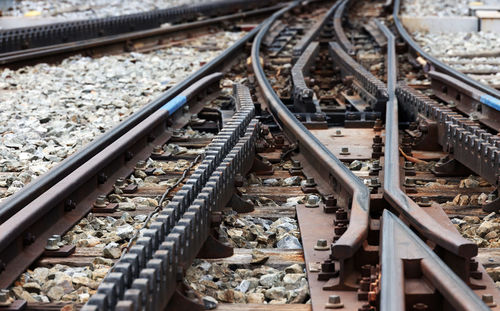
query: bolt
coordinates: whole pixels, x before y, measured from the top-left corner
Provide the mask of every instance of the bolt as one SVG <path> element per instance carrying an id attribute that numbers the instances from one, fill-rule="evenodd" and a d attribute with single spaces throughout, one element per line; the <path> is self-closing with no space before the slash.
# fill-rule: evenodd
<path id="1" fill-rule="evenodd" d="M 377 144 L 381 144 L 382 142 L 382 137 L 379 135 L 375 135 L 373 138 L 373 143 Z"/>
<path id="2" fill-rule="evenodd" d="M 163 152 L 162 146 L 161 145 L 158 145 L 154 146 L 152 153 L 155 154 L 162 154 Z"/>
<path id="3" fill-rule="evenodd" d="M 315 246 L 314 247 L 315 250 L 323 251 L 325 250 L 329 250 L 328 243 L 326 239 L 318 239 Z"/>
<path id="4" fill-rule="evenodd" d="M 373 177 L 375 178 L 371 178 L 370 181 L 370 186 L 375 187 L 381 186 L 380 185 L 379 181 L 377 177 Z"/>
<path id="5" fill-rule="evenodd" d="M 292 167 L 296 169 L 302 169 L 302 167 L 300 161 L 294 160 L 292 163 Z"/>
<path id="6" fill-rule="evenodd" d="M 61 241 L 61 236 L 59 235 L 52 235 L 51 238 L 55 239 L 57 242 L 58 243 L 62 242 Z"/>
<path id="7" fill-rule="evenodd" d="M 340 130 L 336 130 L 334 135 L 332 136 L 336 137 L 340 137 L 343 136 L 342 133 L 342 131 Z"/>
<path id="8" fill-rule="evenodd" d="M 52 251 L 60 249 L 59 245 L 58 247 L 58 240 L 52 237 L 47 240 L 47 245 L 45 247 L 46 250 L 48 250 Z"/>
<path id="9" fill-rule="evenodd" d="M 305 207 L 310 208 L 318 207 L 319 205 L 320 197 L 315 195 L 309 195 L 306 202 Z"/>
<path id="10" fill-rule="evenodd" d="M 380 166 L 380 162 L 379 160 L 375 160 L 374 162 L 373 160 L 372 169 L 378 169 L 382 168 Z"/>
<path id="11" fill-rule="evenodd" d="M 305 185 L 307 187 L 312 187 L 316 186 L 316 184 L 314 178 L 310 177 L 308 178 L 307 179 Z"/>
<path id="12" fill-rule="evenodd" d="M 330 295 L 328 299 L 328 302 L 325 307 L 328 308 L 332 309 L 343 308 L 343 304 L 339 295 Z"/>
<path id="13" fill-rule="evenodd" d="M 482 296 L 482 300 L 488 307 L 492 307 L 496 306 L 496 304 L 494 300 L 492 295 L 490 294 L 483 294 Z"/>
<path id="14" fill-rule="evenodd" d="M 428 310 L 428 306 L 426 304 L 422 303 L 418 303 L 413 305 L 413 310 L 418 311 Z"/>
<path id="15" fill-rule="evenodd" d="M 10 296 L 10 294 L 8 290 L 6 290 L 2 289 L 1 291 L 0 289 L 0 306 L 6 306 L 10 305 L 13 301 L 13 300 Z"/>
<path id="16" fill-rule="evenodd" d="M 122 189 L 126 187 L 125 179 L 123 178 L 118 178 L 115 183 L 115 186 L 118 188 Z"/>
<path id="17" fill-rule="evenodd" d="M 99 208 L 103 208 L 107 206 L 107 199 L 105 195 L 99 195 L 96 199 L 96 200 L 93 205 L 94 207 Z"/>
<path id="18" fill-rule="evenodd" d="M 414 169 L 413 163 L 409 161 L 405 161 L 404 166 L 405 169 Z"/>
<path id="19" fill-rule="evenodd" d="M 415 182 L 414 180 L 409 178 L 405 178 L 405 181 L 404 186 L 411 187 L 415 186 Z"/>
<path id="20" fill-rule="evenodd" d="M 350 154 L 349 149 L 348 147 L 342 147 L 341 150 L 340 154 L 343 155 L 348 155 Z"/>
<path id="21" fill-rule="evenodd" d="M 135 167 L 136 170 L 142 170 L 146 169 L 147 165 L 146 161 L 142 160 L 141 160 L 139 161 L 138 161 Z"/>

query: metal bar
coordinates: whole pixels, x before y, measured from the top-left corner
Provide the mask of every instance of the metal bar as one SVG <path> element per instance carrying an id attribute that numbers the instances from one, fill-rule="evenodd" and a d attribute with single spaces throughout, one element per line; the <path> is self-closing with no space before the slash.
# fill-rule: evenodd
<path id="1" fill-rule="evenodd" d="M 398 114 L 398 106 L 395 94 L 397 71 L 396 64 L 395 40 L 394 36 L 388 28 L 377 20 L 377 24 L 388 39 L 387 50 L 387 88 L 389 97 L 386 108 L 386 128 L 384 170 L 386 178 L 384 178 L 384 196 L 389 203 L 399 212 L 418 230 L 427 238 L 435 242 L 444 248 L 455 254 L 465 258 L 470 258 L 477 255 L 477 245 L 459 235 L 457 231 L 452 231 L 444 228 L 440 225 L 401 190 L 400 182 L 399 161 Z"/>
<path id="2" fill-rule="evenodd" d="M 253 38 L 260 28 L 262 23 L 214 59 L 202 67 L 196 72 L 163 94 L 122 122 L 102 136 L 90 143 L 83 149 L 63 161 L 55 167 L 45 174 L 26 186 L 20 191 L 16 193 L 4 201 L 0 206 L 0 224 L 5 221 L 64 177 L 66 176 L 86 161 L 108 146 L 125 133 L 138 124 L 163 105 L 188 87 L 194 82 L 206 75 L 214 72 L 221 67 L 233 57 L 239 50 L 243 48 L 248 41 Z"/>
<path id="3" fill-rule="evenodd" d="M 307 33 L 302 37 L 298 43 L 294 46 L 292 54 L 295 57 L 299 57 L 303 53 L 313 40 L 317 37 L 321 30 L 332 16 L 335 11 L 341 2 L 340 0 L 334 3 L 321 19 L 316 22 L 313 27 L 311 27 Z"/>
<path id="4" fill-rule="evenodd" d="M 80 203 L 76 198 L 82 197 L 76 192 L 80 189 L 86 189 L 91 187 L 92 191 L 99 186 L 97 179 L 98 173 L 113 162 L 121 162 L 120 156 L 138 141 L 156 129 L 166 118 L 170 116 L 181 107 L 191 98 L 214 83 L 220 80 L 223 74 L 215 73 L 199 80 L 176 97 L 157 110 L 131 130 L 73 171 L 40 195 L 22 209 L 0 225 L 0 259 L 6 266 L 5 271 L 0 271 L 0 287 L 7 287 L 35 259 L 43 252 L 47 238 L 53 234 L 61 234 L 67 231 L 76 222 L 88 212 L 91 207 L 83 198 Z M 74 200 L 75 207 L 72 211 L 65 208 L 65 201 L 68 197 Z M 34 243 L 28 244 L 23 242 L 28 231 L 35 239 Z M 60 216 L 52 222 L 44 221 L 47 215 Z"/>
<path id="5" fill-rule="evenodd" d="M 196 19 L 202 14 L 209 16 L 215 16 L 239 10 L 247 10 L 257 7 L 261 7 L 263 3 L 270 5 L 276 3 L 273 1 L 222 0 L 209 3 L 205 3 L 193 5 L 185 5 L 164 9 L 140 13 L 87 20 L 83 20 L 64 22 L 5 30 L 0 31 L 0 52 L 6 52 L 25 49 L 31 47 L 38 47 L 72 41 L 78 41 L 106 35 L 112 35 L 125 33 L 133 31 L 156 28 L 167 22 L 171 23 L 175 23 L 183 20 Z"/>
<path id="6" fill-rule="evenodd" d="M 397 217 L 386 209 L 383 213 L 382 218 L 381 253 L 380 255 L 381 261 L 380 311 L 394 311 L 405 310 L 404 279 L 404 275 L 403 260 L 420 260 L 420 268 L 423 274 L 430 283 L 435 286 L 447 301 L 453 306 L 455 310 L 490 310 L 472 290 L 421 240 Z"/>
<path id="7" fill-rule="evenodd" d="M 251 56 L 253 69 L 260 87 L 261 88 L 275 119 L 292 142 L 297 142 L 301 151 L 312 159 L 317 160 L 317 170 L 323 170 L 321 174 L 328 174 L 329 178 L 332 183 L 337 183 L 353 195 L 351 210 L 350 224 L 347 230 L 332 247 L 332 251 L 337 258 L 350 258 L 362 244 L 368 233 L 369 211 L 369 190 L 360 179 L 356 176 L 340 161 L 313 135 L 298 121 L 282 102 L 273 89 L 266 77 L 259 59 L 260 47 L 263 39 L 273 23 L 283 14 L 287 11 L 298 5 L 299 1 L 295 1 L 285 8 L 273 14 L 265 23 L 255 38 L 253 43 Z"/>
<path id="8" fill-rule="evenodd" d="M 132 40 L 141 39 L 147 37 L 159 36 L 190 29 L 198 28 L 209 25 L 228 20 L 263 14 L 277 10 L 285 4 L 279 4 L 268 8 L 259 9 L 248 12 L 237 13 L 194 22 L 146 30 L 132 32 L 124 34 L 120 34 L 74 42 L 57 44 L 53 45 L 10 52 L 0 54 L 0 65 L 10 64 L 27 60 L 32 60 L 42 58 L 51 55 L 58 55 L 78 51 L 85 49 L 125 42 Z"/>
<path id="9" fill-rule="evenodd" d="M 335 12 L 333 20 L 334 25 L 334 29 L 336 36 L 336 38 L 340 45 L 347 54 L 352 55 L 356 54 L 355 48 L 348 39 L 343 29 L 342 25 L 342 21 L 344 13 L 345 8 L 349 0 L 343 0 L 339 5 Z"/>
<path id="10" fill-rule="evenodd" d="M 477 81 L 458 71 L 445 64 L 427 53 L 413 40 L 404 27 L 401 22 L 398 15 L 400 7 L 401 0 L 394 0 L 393 17 L 394 23 L 398 32 L 403 39 L 407 42 L 410 47 L 416 54 L 421 56 L 429 61 L 436 69 L 468 84 L 483 92 L 496 98 L 500 98 L 500 91 L 494 89 Z"/>

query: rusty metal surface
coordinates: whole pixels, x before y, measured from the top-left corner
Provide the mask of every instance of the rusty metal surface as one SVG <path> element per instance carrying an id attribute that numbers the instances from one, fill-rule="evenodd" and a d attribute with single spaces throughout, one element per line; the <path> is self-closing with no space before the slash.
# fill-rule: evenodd
<path id="1" fill-rule="evenodd" d="M 354 82 L 353 85 L 356 90 L 371 106 L 376 112 L 383 112 L 385 109 L 385 103 L 388 99 L 387 88 L 383 83 L 369 72 L 342 49 L 339 44 L 335 42 L 331 42 L 329 45 L 329 51 L 334 63 L 340 67 L 342 77 L 352 76 L 358 83 L 358 89 L 356 89 L 356 85 Z"/>
<path id="2" fill-rule="evenodd" d="M 176 33 L 203 29 L 207 30 L 208 26 L 220 24 L 224 22 L 254 16 L 258 16 L 268 14 L 278 9 L 284 5 L 279 4 L 278 5 L 267 8 L 253 10 L 248 12 L 243 12 L 182 24 L 127 33 L 74 42 L 57 44 L 45 47 L 27 49 L 0 54 L 0 65 L 7 65 L 11 66 L 15 63 L 22 63 L 27 60 L 31 63 L 38 61 L 44 61 L 57 57 L 64 57 L 76 53 L 80 53 L 84 50 L 92 49 L 92 54 L 98 54 L 100 50 L 109 49 L 115 47 L 119 50 L 123 50 L 127 45 L 132 44 L 132 42 L 148 40 L 164 40 L 170 35 Z"/>
<path id="3" fill-rule="evenodd" d="M 299 144 L 301 152 L 310 159 L 315 159 L 316 163 L 316 169 L 325 175 L 328 174 L 330 183 L 336 189 L 343 189 L 352 194 L 351 216 L 350 221 L 357 225 L 349 226 L 347 230 L 332 247 L 336 257 L 343 258 L 350 258 L 361 245 L 368 233 L 369 197 L 369 190 L 356 176 L 308 131 L 288 110 L 274 91 L 266 77 L 259 59 L 260 47 L 263 38 L 271 26 L 287 9 L 284 9 L 274 14 L 262 28 L 255 38 L 252 48 L 252 65 L 257 81 L 270 105 L 270 108 L 281 127 L 290 140 Z M 296 3 L 291 5 L 287 8 L 292 8 Z"/>
<path id="4" fill-rule="evenodd" d="M 454 310 L 490 310 L 474 292 L 421 240 L 400 220 L 393 214 L 385 209 L 382 218 L 381 253 L 380 311 L 404 310 L 417 303 L 425 303 L 431 311 L 440 308 L 453 307 Z M 430 287 L 432 293 L 437 290 L 443 296 L 444 300 L 429 297 L 418 290 L 415 283 Z M 409 281 L 413 283 L 412 287 L 407 286 Z"/>
<path id="5" fill-rule="evenodd" d="M 486 94 L 448 75 L 433 71 L 428 72 L 428 74 L 431 79 L 431 83 L 434 95 L 446 102 L 454 104 L 458 110 L 470 116 L 474 116 L 478 121 L 488 126 L 498 132 L 500 129 L 500 111 L 498 110 L 500 107 L 490 106 L 483 101 L 488 98 Z M 491 101 L 500 102 L 500 99 L 491 97 Z"/>
<path id="6" fill-rule="evenodd" d="M 26 186 L 20 191 L 11 196 L 0 204 L 0 223 L 2 223 L 36 198 L 64 177 L 119 138 L 146 118 L 155 111 L 199 79 L 220 69 L 224 66 L 231 62 L 233 58 L 258 31 L 261 27 L 259 25 L 218 56 L 187 78 L 141 109 L 130 117 L 108 132 L 87 145 L 87 147 L 76 153 L 65 160 L 45 174 Z"/>
<path id="7" fill-rule="evenodd" d="M 354 160 L 368 160 L 372 158 L 372 151 L 373 137 L 377 134 L 372 128 L 343 128 L 340 136 L 336 134 L 337 128 L 330 128 L 326 130 L 310 130 L 315 137 L 332 152 L 335 157 L 342 161 L 346 161 L 350 162 Z M 348 147 L 348 152 L 344 153 L 341 149 L 347 147 Z"/>
<path id="8" fill-rule="evenodd" d="M 165 120 L 172 115 L 176 110 L 159 109 L 123 136 L 86 162 L 0 225 L 0 260 L 5 266 L 5 270 L 0 272 L 0 287 L 7 287 L 43 252 L 47 239 L 54 234 L 61 234 L 67 231 L 91 209 L 97 195 L 105 193 L 111 188 L 116 178 L 128 175 L 133 169 L 136 162 L 149 156 L 154 145 L 165 142 L 171 135 Z M 219 81 L 221 74 L 215 73 L 196 82 L 181 94 L 189 99 L 208 87 Z M 152 134 L 155 138 L 152 145 L 148 139 Z M 132 158 L 128 160 L 127 152 L 133 154 Z M 100 182 L 100 175 L 106 176 L 104 181 Z M 27 244 L 27 236 L 32 237 Z M 45 221 L 53 218 L 52 222 Z"/>
<path id="9" fill-rule="evenodd" d="M 500 166 L 500 137 L 497 135 L 492 135 L 481 128 L 479 123 L 466 118 L 447 107 L 439 104 L 423 94 L 403 84 L 399 84 L 396 90 L 396 94 L 401 105 L 407 114 L 414 118 L 416 118 L 422 115 L 437 122 L 438 134 L 437 140 L 444 150 L 448 152 L 458 161 L 482 177 L 490 183 L 497 186 L 499 182 Z"/>
<path id="10" fill-rule="evenodd" d="M 314 91 L 307 86 L 304 77 L 309 75 L 309 70 L 316 58 L 319 52 L 319 42 L 313 42 L 307 46 L 307 47 L 301 55 L 293 67 L 291 72 L 293 87 L 293 101 L 296 112 L 306 112 L 313 113 L 317 110 L 313 99 Z"/>
<path id="11" fill-rule="evenodd" d="M 340 2 L 340 3 L 337 9 L 334 14 L 333 21 L 334 29 L 337 40 L 347 54 L 354 55 L 356 52 L 355 48 L 346 36 L 342 26 L 343 22 L 345 8 L 349 0 L 344 0 Z"/>

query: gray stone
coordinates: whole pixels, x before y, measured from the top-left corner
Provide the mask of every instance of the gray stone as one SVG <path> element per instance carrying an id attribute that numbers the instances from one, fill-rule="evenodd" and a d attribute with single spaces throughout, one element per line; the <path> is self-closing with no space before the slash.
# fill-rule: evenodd
<path id="1" fill-rule="evenodd" d="M 59 301 L 65 293 L 63 288 L 59 286 L 52 286 L 47 293 L 47 295 L 50 299 L 52 301 Z"/>
<path id="2" fill-rule="evenodd" d="M 260 285 L 265 286 L 263 287 L 269 288 L 278 284 L 281 280 L 282 275 L 279 273 L 275 273 L 271 274 L 266 274 L 261 276 L 259 280 Z"/>
<path id="3" fill-rule="evenodd" d="M 136 205 L 132 202 L 122 202 L 118 203 L 118 208 L 123 211 L 135 211 L 136 209 Z"/>
<path id="4" fill-rule="evenodd" d="M 216 308 L 218 303 L 216 299 L 210 296 L 205 296 L 202 298 L 205 309 L 210 310 L 214 309 Z"/>
<path id="5" fill-rule="evenodd" d="M 299 241 L 296 237 L 292 235 L 287 233 L 287 234 L 277 242 L 277 248 L 282 249 L 302 249 L 302 246 Z"/>
<path id="6" fill-rule="evenodd" d="M 283 299 L 286 293 L 286 291 L 285 287 L 280 287 L 273 287 L 269 289 L 266 290 L 264 294 L 266 298 L 272 300 Z"/>
<path id="7" fill-rule="evenodd" d="M 133 236 L 134 232 L 134 228 L 130 225 L 128 224 L 124 224 L 124 225 L 116 227 L 116 233 L 120 238 L 125 239 L 129 239 Z"/>

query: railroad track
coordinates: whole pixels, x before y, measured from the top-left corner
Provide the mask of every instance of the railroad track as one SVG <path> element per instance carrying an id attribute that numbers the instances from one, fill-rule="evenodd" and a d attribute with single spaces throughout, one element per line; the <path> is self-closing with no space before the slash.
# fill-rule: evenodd
<path id="1" fill-rule="evenodd" d="M 418 63 L 396 36 L 411 46 L 395 15 L 391 16 L 385 2 L 356 4 L 346 0 L 286 4 L 225 52 L 142 111 L 129 126 L 107 136 L 98 150 L 84 150 L 53 176 L 11 198 L 1 207 L 0 242 L 0 287 L 10 288 L 0 296 L 6 309 L 156 310 L 251 309 L 318 310 L 337 308 L 349 310 L 496 310 L 500 294 L 478 258 L 478 246 L 496 233 L 494 218 L 499 206 L 495 193 L 499 180 L 498 100 L 486 87 L 471 83 L 444 67 L 428 70 L 432 59 Z M 355 16 L 344 30 L 344 15 Z M 488 223 L 472 230 L 469 221 Z M 408 83 L 410 77 L 418 77 L 423 83 Z M 48 303 L 34 299 L 41 296 L 51 297 Z"/>

